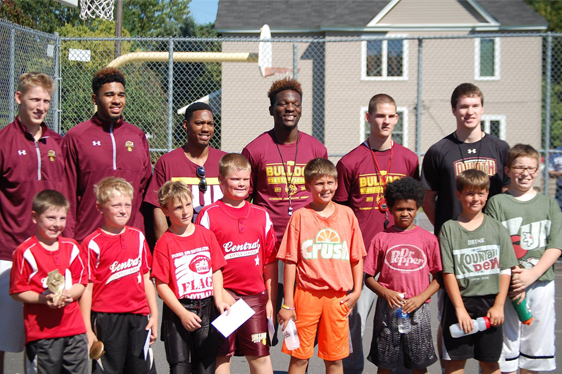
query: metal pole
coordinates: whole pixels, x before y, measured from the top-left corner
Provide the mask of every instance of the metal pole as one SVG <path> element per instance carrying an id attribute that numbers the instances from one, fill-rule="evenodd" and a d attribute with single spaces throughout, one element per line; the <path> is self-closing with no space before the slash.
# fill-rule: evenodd
<path id="1" fill-rule="evenodd" d="M 15 104 L 15 59 L 15 30 L 12 28 L 10 31 L 10 44 L 9 67 L 9 101 L 9 121 L 13 121 L 15 117 L 15 112 L 14 108 Z"/>
<path id="2" fill-rule="evenodd" d="M 61 48 L 60 41 L 60 36 L 57 31 L 54 34 L 56 38 L 55 40 L 54 61 L 54 77 L 56 88 L 53 96 L 54 106 L 54 116 L 53 121 L 54 131 L 61 133 L 61 111 L 61 87 L 62 81 L 60 67 L 60 52 Z"/>
<path id="3" fill-rule="evenodd" d="M 419 158 L 421 154 L 421 134 L 422 112 L 423 107 L 422 94 L 422 79 L 423 67 L 422 69 L 423 61 L 423 39 L 419 38 L 418 41 L 418 69 L 417 92 L 416 117 L 416 142 L 415 146 L 416 152 Z"/>
<path id="4" fill-rule="evenodd" d="M 169 49 L 168 72 L 168 140 L 167 144 L 168 152 L 172 150 L 173 126 L 173 57 L 174 43 L 172 37 L 169 40 Z"/>
<path id="5" fill-rule="evenodd" d="M 551 140 L 550 136 L 551 128 L 551 103 L 552 65 L 552 33 L 549 31 L 547 38 L 546 64 L 545 85 L 545 143 L 544 147 L 545 151 L 544 184 L 544 193 L 548 196 L 549 188 L 549 161 L 551 145 Z"/>
<path id="6" fill-rule="evenodd" d="M 116 18 L 115 30 L 115 34 L 116 38 L 122 38 L 123 12 L 123 0 L 116 0 L 116 13 L 115 20 Z M 114 57 L 117 58 L 121 56 L 121 41 L 116 39 L 114 50 Z"/>
<path id="7" fill-rule="evenodd" d="M 295 42 L 293 44 L 293 79 L 298 80 L 298 44 L 299 43 Z"/>

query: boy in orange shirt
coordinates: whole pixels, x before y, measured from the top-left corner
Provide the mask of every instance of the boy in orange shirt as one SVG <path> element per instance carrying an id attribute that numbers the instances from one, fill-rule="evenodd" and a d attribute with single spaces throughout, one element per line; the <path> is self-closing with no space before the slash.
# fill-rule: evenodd
<path id="1" fill-rule="evenodd" d="M 366 254 L 361 233 L 357 219 L 350 208 L 334 203 L 332 199 L 337 187 L 337 170 L 331 162 L 322 158 L 315 158 L 307 164 L 304 171 L 306 189 L 312 194 L 312 203 L 294 212 L 288 224 L 277 258 L 285 262 L 284 283 L 285 302 L 278 315 L 279 323 L 285 325 L 291 319 L 295 319 L 300 345 L 298 349 L 289 351 L 284 343 L 282 351 L 291 355 L 289 374 L 304 374 L 309 358 L 313 355 L 315 335 L 318 331 L 318 356 L 324 360 L 327 372 L 332 374 L 343 373 L 342 359 L 349 355 L 349 340 L 348 315 L 361 294 L 363 271 L 363 258 Z"/>

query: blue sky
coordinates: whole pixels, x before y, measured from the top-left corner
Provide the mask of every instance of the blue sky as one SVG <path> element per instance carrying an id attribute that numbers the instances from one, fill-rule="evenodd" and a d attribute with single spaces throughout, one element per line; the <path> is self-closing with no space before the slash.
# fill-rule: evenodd
<path id="1" fill-rule="evenodd" d="M 219 0 L 191 0 L 190 5 L 191 14 L 192 14 L 196 22 L 200 24 L 204 24 L 215 21 L 217 13 L 218 5 Z"/>

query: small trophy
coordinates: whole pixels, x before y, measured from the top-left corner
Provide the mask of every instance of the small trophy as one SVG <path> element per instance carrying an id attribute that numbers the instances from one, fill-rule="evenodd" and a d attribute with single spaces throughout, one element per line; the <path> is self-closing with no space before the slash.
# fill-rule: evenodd
<path id="1" fill-rule="evenodd" d="M 97 360 L 99 359 L 105 354 L 103 342 L 98 340 L 99 341 L 94 341 L 90 349 L 89 355 L 91 360 Z"/>
<path id="2" fill-rule="evenodd" d="M 49 290 L 55 295 L 53 302 L 57 304 L 61 297 L 62 293 L 65 288 L 65 277 L 59 273 L 58 268 L 48 273 L 47 285 Z"/>

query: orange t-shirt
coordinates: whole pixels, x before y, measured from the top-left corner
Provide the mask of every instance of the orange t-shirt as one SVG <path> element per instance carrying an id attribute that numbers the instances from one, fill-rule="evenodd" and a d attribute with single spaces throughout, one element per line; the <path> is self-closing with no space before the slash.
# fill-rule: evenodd
<path id="1" fill-rule="evenodd" d="M 327 218 L 319 216 L 309 205 L 294 212 L 289 222 L 278 253 L 277 258 L 285 262 L 293 262 L 297 264 L 296 280 L 299 287 L 305 290 L 323 290 L 348 291 L 353 288 L 353 279 L 351 267 L 351 263 L 361 260 L 366 254 L 362 236 L 357 219 L 350 208 L 336 203 L 334 212 Z"/>

